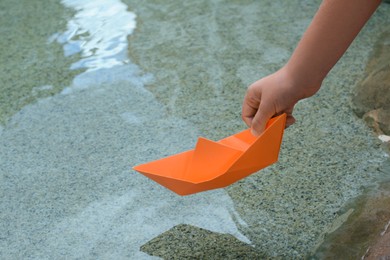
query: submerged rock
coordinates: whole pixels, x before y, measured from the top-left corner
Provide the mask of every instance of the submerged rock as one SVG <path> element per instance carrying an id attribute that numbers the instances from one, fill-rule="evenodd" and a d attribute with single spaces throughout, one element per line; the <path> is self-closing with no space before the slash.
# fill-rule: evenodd
<path id="1" fill-rule="evenodd" d="M 387 227 L 379 241 L 371 248 L 369 248 L 366 254 L 363 259 L 369 260 L 380 259 L 388 259 L 389 256 L 390 258 L 390 233 L 388 223 Z"/>
<path id="2" fill-rule="evenodd" d="M 376 133 L 381 134 L 390 135 L 390 30 L 381 36 L 374 48 L 374 51 L 365 69 L 365 76 L 361 82 L 357 85 L 352 99 L 354 112 L 360 117 L 362 117 L 368 124 L 368 125 L 374 129 Z"/>
<path id="3" fill-rule="evenodd" d="M 149 255 L 161 257 L 164 259 L 258 259 L 264 256 L 253 247 L 239 240 L 232 235 L 213 232 L 208 230 L 185 224 L 180 224 L 165 232 L 141 246 L 141 251 L 149 254 Z"/>
<path id="4" fill-rule="evenodd" d="M 373 188 L 365 194 L 359 197 L 353 204 L 348 206 L 349 210 L 354 210 L 344 225 L 326 237 L 325 241 L 316 251 L 315 255 L 311 256 L 315 259 L 383 259 L 379 257 L 385 257 L 390 256 L 390 189 L 390 179 L 387 179 L 378 186 Z M 390 169 L 390 159 L 378 169 L 386 176 Z"/>

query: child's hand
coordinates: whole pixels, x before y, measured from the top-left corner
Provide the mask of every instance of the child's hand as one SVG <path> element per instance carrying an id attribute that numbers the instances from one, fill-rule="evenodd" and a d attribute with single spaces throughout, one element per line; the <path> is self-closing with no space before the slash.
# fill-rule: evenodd
<path id="1" fill-rule="evenodd" d="M 324 78 L 342 55 L 381 2 L 381 0 L 346 0 L 342 1 L 334 0 L 324 0 L 310 25 L 287 63 L 282 69 L 271 75 L 257 81 L 249 87 L 245 97 L 242 109 L 242 117 L 246 124 L 252 128 L 253 134 L 258 135 L 263 131 L 268 120 L 273 116 L 283 113 L 287 113 L 287 127 L 295 122 L 292 112 L 295 105 L 299 100 L 304 98 L 309 97 L 318 91 Z M 346 10 L 348 10 L 348 15 L 346 15 Z"/>
<path id="2" fill-rule="evenodd" d="M 252 128 L 252 132 L 255 136 L 261 134 L 270 118 L 283 113 L 287 114 L 286 127 L 291 125 L 296 121 L 292 114 L 293 109 L 296 103 L 300 100 L 315 93 L 319 89 L 320 85 L 308 88 L 304 88 L 307 86 L 300 85 L 294 78 L 289 76 L 289 74 L 284 68 L 275 73 L 261 79 L 250 85 L 245 96 L 242 108 L 242 118 L 247 125 Z"/>

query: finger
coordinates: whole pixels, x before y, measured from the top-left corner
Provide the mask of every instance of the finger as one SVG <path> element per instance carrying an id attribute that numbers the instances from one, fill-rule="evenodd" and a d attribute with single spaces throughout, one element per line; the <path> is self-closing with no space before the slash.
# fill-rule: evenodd
<path id="1" fill-rule="evenodd" d="M 290 126 L 296 122 L 295 118 L 291 115 L 287 115 L 286 124 L 286 128 Z"/>
<path id="2" fill-rule="evenodd" d="M 294 107 L 294 105 L 290 107 L 285 110 L 286 115 L 287 113 L 286 124 L 286 128 L 290 126 L 296 122 L 296 120 L 292 114 Z"/>
<path id="3" fill-rule="evenodd" d="M 253 119 L 258 110 L 258 107 L 260 102 L 256 99 L 250 98 L 250 94 L 247 93 L 244 99 L 244 101 L 242 107 L 242 112 L 241 116 L 243 120 L 249 128 L 251 126 Z"/>
<path id="4" fill-rule="evenodd" d="M 250 127 L 252 123 L 253 118 L 257 111 L 257 110 L 249 106 L 248 104 L 244 103 L 242 107 L 242 119 L 248 127 Z"/>
<path id="5" fill-rule="evenodd" d="M 265 102 L 261 103 L 258 110 L 252 121 L 251 128 L 252 134 L 256 136 L 260 135 L 264 130 L 268 121 L 275 113 L 274 109 L 269 105 Z"/>

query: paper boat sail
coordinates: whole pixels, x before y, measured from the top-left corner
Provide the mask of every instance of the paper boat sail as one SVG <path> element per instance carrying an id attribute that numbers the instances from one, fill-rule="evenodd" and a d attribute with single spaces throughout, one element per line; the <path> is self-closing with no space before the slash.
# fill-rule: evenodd
<path id="1" fill-rule="evenodd" d="M 194 149 L 154 161 L 136 166 L 133 169 L 180 195 L 187 195 L 203 191 L 225 187 L 253 173 L 274 163 L 278 160 L 278 156 L 282 140 L 287 115 L 283 114 L 268 121 L 265 131 L 260 136 L 256 137 L 251 134 L 250 129 L 245 130 L 216 142 L 200 137 Z"/>

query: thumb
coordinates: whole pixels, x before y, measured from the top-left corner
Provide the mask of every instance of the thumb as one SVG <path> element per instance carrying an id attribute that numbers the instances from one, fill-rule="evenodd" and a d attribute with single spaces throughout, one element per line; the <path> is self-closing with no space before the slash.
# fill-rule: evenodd
<path id="1" fill-rule="evenodd" d="M 252 121 L 251 127 L 251 131 L 253 135 L 257 136 L 261 134 L 264 130 L 266 126 L 267 123 L 275 113 L 275 111 L 269 106 L 263 104 L 265 103 L 260 103 L 259 108 L 256 113 Z"/>

